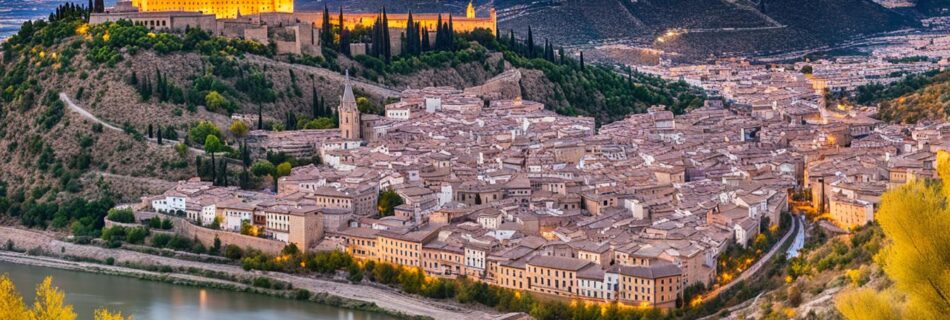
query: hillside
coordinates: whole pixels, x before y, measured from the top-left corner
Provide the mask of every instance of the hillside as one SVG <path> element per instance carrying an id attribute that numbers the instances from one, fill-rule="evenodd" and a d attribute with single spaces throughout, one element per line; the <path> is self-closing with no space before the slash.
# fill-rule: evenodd
<path id="1" fill-rule="evenodd" d="M 538 40 L 546 38 L 565 45 L 583 47 L 593 44 L 620 42 L 652 47 L 684 55 L 692 59 L 728 54 L 761 54 L 804 49 L 829 45 L 857 37 L 918 26 L 916 11 L 887 9 L 869 0 L 642 0 L 635 1 L 615 0 L 544 0 L 540 1 L 506 0 L 488 1 L 474 1 L 480 15 L 485 17 L 491 4 L 498 11 L 499 27 L 503 32 L 512 29 L 523 35 L 532 27 Z M 328 0 L 320 2 L 298 3 L 297 10 L 317 10 L 328 4 L 332 10 L 341 6 L 346 10 L 372 12 L 384 6 L 391 12 L 402 12 L 410 9 L 416 12 L 449 12 L 462 15 L 468 0 L 433 1 L 429 0 L 411 0 L 407 1 L 379 0 L 364 1 Z M 921 11 L 938 12 L 950 5 L 943 0 L 925 0 L 920 3 Z M 674 29 L 688 32 L 670 41 L 656 42 L 657 36 Z"/>
<path id="2" fill-rule="evenodd" d="M 872 260 L 884 244 L 884 235 L 879 226 L 871 225 L 856 229 L 852 235 L 836 236 L 829 237 L 818 226 L 814 225 L 800 256 L 789 260 L 782 272 L 775 277 L 784 278 L 780 286 L 773 288 L 744 306 L 731 311 L 724 311 L 719 315 L 730 314 L 736 318 L 781 319 L 801 318 L 810 319 L 834 319 L 842 316 L 834 307 L 835 297 L 843 292 L 855 287 L 883 289 L 891 284 L 879 267 Z"/>
<path id="3" fill-rule="evenodd" d="M 346 69 L 351 75 L 361 111 L 380 114 L 384 103 L 408 87 L 439 86 L 497 88 L 501 98 L 522 97 L 543 102 L 552 110 L 565 114 L 595 116 L 601 123 L 617 120 L 632 112 L 644 112 L 650 105 L 665 104 L 677 113 L 702 104 L 702 92 L 681 82 L 673 83 L 638 74 L 622 75 L 614 70 L 567 58 L 555 58 L 551 51 L 528 59 L 526 45 L 473 34 L 459 35 L 450 50 L 431 50 L 416 56 L 398 56 L 389 65 L 369 56 L 348 57 L 325 47 L 324 57 L 274 55 L 273 48 L 247 41 L 215 37 L 194 28 L 184 34 L 154 33 L 126 22 L 88 26 L 83 19 L 86 12 L 69 9 L 58 13 L 52 22 L 25 23 L 19 32 L 3 44 L 0 65 L 0 211 L 0 221 L 17 220 L 24 225 L 70 229 L 77 235 L 95 235 L 107 208 L 116 203 L 139 201 L 141 195 L 161 193 L 176 181 L 198 175 L 216 183 L 253 189 L 266 187 L 266 178 L 250 176 L 246 168 L 252 160 L 240 142 L 247 129 L 256 129 L 257 121 L 242 126 L 232 117 L 262 115 L 264 130 L 322 129 L 336 127 L 334 114 Z M 272 162 L 302 165 L 316 159 L 292 159 L 279 155 L 267 155 Z"/>
<path id="4" fill-rule="evenodd" d="M 858 104 L 879 107 L 878 116 L 881 120 L 898 123 L 916 123 L 920 121 L 945 120 L 950 116 L 950 72 L 941 72 L 934 71 L 923 74 L 908 76 L 900 81 L 887 85 L 873 84 L 860 87 L 849 99 Z"/>
<path id="5" fill-rule="evenodd" d="M 950 310 L 950 304 L 946 294 L 950 288 L 950 278 L 944 276 L 950 259 L 946 249 L 950 242 L 944 231 L 950 226 L 950 211 L 945 207 L 950 195 L 950 152 L 937 151 L 936 166 L 938 177 L 910 182 L 890 189 L 881 196 L 874 222 L 852 229 L 847 235 L 828 236 L 815 227 L 801 255 L 790 260 L 785 271 L 785 284 L 755 299 L 743 309 L 720 312 L 721 317 L 727 314 L 737 318 L 776 319 L 794 318 L 817 319 L 943 319 Z"/>

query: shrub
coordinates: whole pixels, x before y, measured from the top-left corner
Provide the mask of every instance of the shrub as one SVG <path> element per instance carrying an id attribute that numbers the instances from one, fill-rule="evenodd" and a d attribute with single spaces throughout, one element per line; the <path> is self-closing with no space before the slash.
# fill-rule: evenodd
<path id="1" fill-rule="evenodd" d="M 120 241 L 126 239 L 127 233 L 127 228 L 119 226 L 115 226 L 110 228 L 103 228 L 101 238 L 108 242 L 116 241 Z"/>
<path id="2" fill-rule="evenodd" d="M 305 289 L 297 289 L 293 297 L 297 300 L 309 300 L 311 296 L 311 292 Z"/>
<path id="3" fill-rule="evenodd" d="M 169 235 L 165 234 L 157 234 L 152 237 L 151 242 L 152 242 L 152 246 L 159 248 L 163 248 L 167 246 L 172 239 L 173 238 Z"/>
<path id="4" fill-rule="evenodd" d="M 252 281 L 252 285 L 256 287 L 267 288 L 268 290 L 272 286 L 271 282 L 268 278 L 264 277 L 257 277 Z"/>
<path id="5" fill-rule="evenodd" d="M 190 250 L 192 247 L 192 242 L 190 239 L 178 236 L 174 236 L 168 243 L 167 246 L 168 248 L 181 251 Z"/>
<path id="6" fill-rule="evenodd" d="M 144 240 L 148 234 L 148 231 L 143 227 L 136 227 L 129 230 L 125 238 L 125 241 L 132 244 L 140 244 L 144 242 Z"/>
<path id="7" fill-rule="evenodd" d="M 135 223 L 135 217 L 133 211 L 130 209 L 118 209 L 114 208 L 109 210 L 107 215 L 107 219 L 114 222 L 123 223 Z"/>
<path id="8" fill-rule="evenodd" d="M 230 244 L 226 246 L 225 245 L 225 249 L 224 253 L 225 257 L 235 260 L 238 260 L 242 258 L 243 254 L 243 250 L 239 247 L 235 245 L 231 244 Z"/>

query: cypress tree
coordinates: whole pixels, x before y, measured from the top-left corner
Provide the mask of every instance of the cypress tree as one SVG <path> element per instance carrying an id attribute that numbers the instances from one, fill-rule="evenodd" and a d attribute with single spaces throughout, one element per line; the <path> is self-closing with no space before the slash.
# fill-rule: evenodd
<path id="1" fill-rule="evenodd" d="M 251 164 L 251 158 L 249 149 L 245 140 L 243 143 L 242 141 L 242 150 L 241 155 L 242 153 L 242 163 L 245 169 Z"/>
<path id="2" fill-rule="evenodd" d="M 448 49 L 454 51 L 455 42 L 455 38 L 453 22 L 453 18 L 451 14 L 449 16 L 449 20 L 447 30 L 448 35 L 447 36 L 447 45 Z"/>
<path id="3" fill-rule="evenodd" d="M 211 152 L 211 168 L 210 170 L 212 175 L 211 180 L 213 184 L 213 185 L 217 185 L 217 176 L 216 163 L 215 156 L 213 152 Z"/>
<path id="4" fill-rule="evenodd" d="M 333 41 L 333 37 L 332 28 L 330 21 L 329 13 L 327 5 L 325 3 L 325 7 L 323 13 L 322 25 L 321 36 L 321 44 L 324 46 L 328 46 L 332 45 Z"/>
<path id="5" fill-rule="evenodd" d="M 444 39 L 443 41 L 444 36 L 444 32 L 442 26 L 442 19 L 441 14 L 439 14 L 437 20 L 436 38 L 435 43 L 434 49 L 437 50 L 441 50 L 443 49 Z"/>
<path id="6" fill-rule="evenodd" d="M 430 44 L 429 31 L 428 31 L 426 26 L 422 30 L 420 52 L 431 51 Z"/>
<path id="7" fill-rule="evenodd" d="M 220 169 L 221 185 L 226 187 L 230 184 L 228 182 L 227 171 L 227 163 L 226 159 L 222 159 L 220 165 Z"/>
<path id="8" fill-rule="evenodd" d="M 262 104 L 259 103 L 258 106 L 258 130 L 263 130 L 262 111 Z"/>
<path id="9" fill-rule="evenodd" d="M 580 57 L 579 62 L 580 60 L 580 66 L 581 70 L 583 70 L 585 69 L 584 56 L 583 51 L 580 52 Z"/>
<path id="10" fill-rule="evenodd" d="M 198 177 L 201 177 L 202 175 L 202 159 L 200 155 L 197 155 L 195 161 L 196 173 Z"/>
<path id="11" fill-rule="evenodd" d="M 313 85 L 312 90 L 312 107 L 311 105 L 312 118 L 316 119 L 317 118 L 322 116 L 322 115 L 319 109 L 319 97 L 315 88 Z"/>
<path id="12" fill-rule="evenodd" d="M 383 7 L 382 14 L 382 31 L 383 53 L 387 64 L 391 63 L 392 58 L 391 47 L 391 40 L 387 14 L 386 13 L 385 7 Z"/>
<path id="13" fill-rule="evenodd" d="M 321 114 L 325 117 L 332 117 L 332 111 L 327 108 L 325 98 L 320 97 L 320 110 Z"/>
<path id="14" fill-rule="evenodd" d="M 382 12 L 380 11 L 376 18 L 374 25 L 372 36 L 372 42 L 373 46 L 371 51 L 373 56 L 377 58 L 382 58 L 384 55 L 384 45 L 385 47 L 383 24 L 382 16 Z"/>
<path id="15" fill-rule="evenodd" d="M 250 175 L 248 170 L 247 167 L 244 167 L 240 176 L 240 178 L 239 187 L 244 190 L 250 189 Z"/>
<path id="16" fill-rule="evenodd" d="M 563 47 L 560 47 L 558 51 L 559 57 L 559 62 L 560 64 L 564 64 L 565 60 L 564 49 Z"/>
<path id="17" fill-rule="evenodd" d="M 408 14 L 407 21 L 407 27 L 405 39 L 406 45 L 405 44 L 406 50 L 405 50 L 408 55 L 416 55 L 419 43 L 418 43 L 417 39 L 419 35 L 418 32 L 418 27 L 415 23 L 413 19 L 411 9 Z"/>
<path id="18" fill-rule="evenodd" d="M 344 25 L 342 5 L 339 10 L 338 21 L 340 28 L 339 52 L 346 56 L 350 56 L 349 39 L 349 32 Z"/>
<path id="19" fill-rule="evenodd" d="M 147 135 L 149 139 L 152 139 L 153 137 L 153 128 L 152 124 L 148 124 L 147 129 Z"/>
<path id="20" fill-rule="evenodd" d="M 163 144 L 163 138 L 161 126 L 158 126 L 157 131 L 157 142 L 160 146 L 161 145 Z"/>
<path id="21" fill-rule="evenodd" d="M 527 54 L 528 58 L 534 58 L 535 56 L 535 43 L 534 41 L 532 29 L 530 25 L 529 24 L 528 31 L 527 42 L 526 44 L 528 48 L 527 49 Z"/>

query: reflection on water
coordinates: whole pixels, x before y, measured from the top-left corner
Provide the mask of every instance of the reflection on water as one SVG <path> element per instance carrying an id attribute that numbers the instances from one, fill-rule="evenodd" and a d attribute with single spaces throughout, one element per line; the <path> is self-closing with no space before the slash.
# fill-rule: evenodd
<path id="1" fill-rule="evenodd" d="M 799 215 L 791 217 L 799 222 L 797 230 L 792 243 L 788 249 L 786 253 L 787 260 L 796 257 L 797 257 L 804 245 L 805 241 L 805 220 L 803 215 Z"/>
<path id="2" fill-rule="evenodd" d="M 47 275 L 54 277 L 54 284 L 66 292 L 68 303 L 73 305 L 80 319 L 90 319 L 95 309 L 102 307 L 132 315 L 137 319 L 164 319 L 201 320 L 222 319 L 231 320 L 254 319 L 270 319 L 291 320 L 295 319 L 346 320 L 387 320 L 392 318 L 379 314 L 347 310 L 319 304 L 271 297 L 262 295 L 175 285 L 129 278 L 6 263 L 0 261 L 0 273 L 7 273 L 14 282 L 26 301 L 31 304 L 34 296 L 34 287 Z"/>

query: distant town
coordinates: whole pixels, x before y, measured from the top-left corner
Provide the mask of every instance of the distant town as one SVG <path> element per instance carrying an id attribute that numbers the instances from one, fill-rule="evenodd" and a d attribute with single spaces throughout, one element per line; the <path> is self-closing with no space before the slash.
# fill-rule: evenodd
<path id="1" fill-rule="evenodd" d="M 863 110 L 827 108 L 822 94 L 828 81 L 818 80 L 819 74 L 848 73 L 850 69 L 816 66 L 812 75 L 736 62 L 716 66 L 670 68 L 665 77 L 680 76 L 722 96 L 709 98 L 705 106 L 678 116 L 660 107 L 596 129 L 593 118 L 559 116 L 536 102 L 521 100 L 484 100 L 475 95 L 475 89 L 429 88 L 405 90 L 397 102 L 386 105 L 385 116 L 359 115 L 350 85 L 343 85 L 339 130 L 251 131 L 252 146 L 258 153 L 319 154 L 325 163 L 294 168 L 289 176 L 279 178 L 277 193 L 241 191 L 195 180 L 184 181 L 164 194 L 146 198 L 134 208 L 142 220 L 160 213 L 179 215 L 194 225 L 181 229 L 190 237 L 252 247 L 276 254 L 288 243 L 310 250 L 344 250 L 356 258 L 421 268 L 431 277 L 466 277 L 502 287 L 594 301 L 619 301 L 630 305 L 671 308 L 686 287 L 698 284 L 709 288 L 748 269 L 750 262 L 735 270 L 717 269 L 717 261 L 729 246 L 749 247 L 763 232 L 775 231 L 793 202 L 829 216 L 829 228 L 841 233 L 873 220 L 882 192 L 912 180 L 935 177 L 935 150 L 946 149 L 950 128 L 947 124 L 891 125 L 869 118 Z M 379 193 L 390 189 L 403 200 L 391 216 L 380 217 L 377 206 Z M 904 71 L 915 72 L 929 69 L 913 64 Z M 248 225 L 256 235 L 240 234 Z"/>

